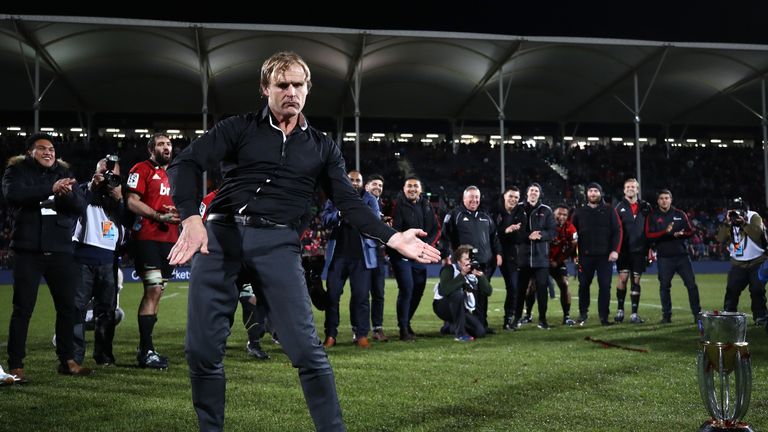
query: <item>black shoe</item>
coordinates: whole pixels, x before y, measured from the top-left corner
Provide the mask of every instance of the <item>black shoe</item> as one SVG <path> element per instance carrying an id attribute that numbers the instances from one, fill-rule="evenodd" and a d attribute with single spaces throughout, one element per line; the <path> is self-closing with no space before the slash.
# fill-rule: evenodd
<path id="1" fill-rule="evenodd" d="M 525 315 L 522 320 L 519 321 L 520 324 L 525 324 L 530 323 L 533 321 L 531 315 Z"/>
<path id="2" fill-rule="evenodd" d="M 143 352 L 139 351 L 137 354 L 137 358 L 138 364 L 140 368 L 145 368 L 158 369 L 163 370 L 168 368 L 168 361 L 167 357 L 162 356 L 154 350 L 150 350 Z"/>
<path id="3" fill-rule="evenodd" d="M 663 317 L 659 322 L 659 324 L 670 324 L 672 323 L 671 318 L 672 317 Z"/>
<path id="4" fill-rule="evenodd" d="M 248 341 L 246 347 L 246 351 L 249 356 L 259 360 L 269 360 L 270 356 L 266 352 L 262 350 L 259 342 L 254 342 Z"/>
<path id="5" fill-rule="evenodd" d="M 549 324 L 545 321 L 540 321 L 537 327 L 540 329 L 546 330 L 550 330 L 550 328 Z"/>
<path id="6" fill-rule="evenodd" d="M 416 335 L 416 333 L 415 333 L 410 325 L 407 326 L 407 331 L 410 336 L 415 337 Z"/>
<path id="7" fill-rule="evenodd" d="M 440 332 L 441 335 L 447 335 L 451 334 L 450 325 L 448 322 L 445 322 L 443 326 L 441 327 L 439 332 Z"/>
<path id="8" fill-rule="evenodd" d="M 93 356 L 95 363 L 100 366 L 109 366 L 115 364 L 115 359 L 113 355 L 105 354 L 99 354 Z"/>
<path id="9" fill-rule="evenodd" d="M 401 341 L 410 342 L 416 341 L 415 340 L 415 336 L 411 333 L 409 333 L 407 329 L 401 329 L 400 332 L 400 337 L 399 337 Z"/>
<path id="10" fill-rule="evenodd" d="M 496 330 L 490 327 L 486 327 L 485 329 L 485 333 L 488 334 L 496 334 Z"/>
<path id="11" fill-rule="evenodd" d="M 615 324 L 615 322 L 609 321 L 606 319 L 601 319 L 600 322 L 602 326 L 611 326 Z"/>

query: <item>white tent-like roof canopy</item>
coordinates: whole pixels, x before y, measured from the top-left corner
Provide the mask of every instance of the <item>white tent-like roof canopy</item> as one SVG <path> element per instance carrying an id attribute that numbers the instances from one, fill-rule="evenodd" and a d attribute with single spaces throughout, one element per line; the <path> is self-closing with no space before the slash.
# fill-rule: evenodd
<path id="1" fill-rule="evenodd" d="M 635 93 L 634 82 L 637 76 L 642 123 L 759 126 L 761 111 L 761 84 L 768 70 L 768 45 L 666 42 L 586 38 L 538 37 L 417 31 L 388 31 L 267 25 L 217 24 L 105 18 L 0 15 L 0 80 L 3 84 L 0 111 L 33 111 L 36 54 L 39 58 L 41 109 L 45 111 L 194 114 L 203 112 L 206 91 L 209 114 L 235 113 L 254 109 L 260 104 L 259 75 L 262 61 L 277 50 L 293 50 L 304 57 L 312 70 L 313 87 L 306 109 L 307 115 L 334 118 L 354 116 L 355 75 L 360 73 L 359 107 L 362 117 L 460 120 L 497 120 L 500 91 L 505 97 L 504 118 L 512 121 L 632 123 Z"/>

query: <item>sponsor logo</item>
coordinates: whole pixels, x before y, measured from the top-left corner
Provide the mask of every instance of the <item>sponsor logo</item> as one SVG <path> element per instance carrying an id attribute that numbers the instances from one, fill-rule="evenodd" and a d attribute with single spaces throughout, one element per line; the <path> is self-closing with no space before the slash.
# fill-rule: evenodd
<path id="1" fill-rule="evenodd" d="M 139 173 L 135 172 L 129 175 L 127 181 L 127 185 L 131 188 L 136 188 L 139 182 L 140 178 L 140 177 Z"/>
<path id="2" fill-rule="evenodd" d="M 171 190 L 172 189 L 168 186 L 163 185 L 165 184 L 161 184 L 160 187 L 159 195 L 162 196 L 170 196 Z"/>

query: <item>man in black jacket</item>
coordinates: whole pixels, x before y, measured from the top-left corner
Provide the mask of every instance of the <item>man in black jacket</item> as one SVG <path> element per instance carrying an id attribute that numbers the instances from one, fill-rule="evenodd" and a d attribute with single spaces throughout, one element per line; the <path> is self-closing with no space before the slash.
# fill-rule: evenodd
<path id="1" fill-rule="evenodd" d="M 624 199 L 615 207 L 621 223 L 623 235 L 622 246 L 617 263 L 617 269 L 619 276 L 616 294 L 618 310 L 614 320 L 621 323 L 624 319 L 624 306 L 627 290 L 627 284 L 631 275 L 631 290 L 630 294 L 631 310 L 630 323 L 637 324 L 645 322 L 638 314 L 638 310 L 641 290 L 640 281 L 647 264 L 649 247 L 645 234 L 645 220 L 651 209 L 651 205 L 647 202 L 640 199 L 639 186 L 637 179 L 631 178 L 624 181 Z"/>
<path id="2" fill-rule="evenodd" d="M 504 317 L 503 330 L 515 330 L 514 322 L 517 305 L 518 279 L 518 244 L 524 240 L 518 234 L 525 223 L 526 216 L 523 206 L 519 204 L 520 196 L 520 189 L 516 186 L 511 186 L 504 192 L 504 208 L 497 217 L 498 235 L 503 252 L 501 270 L 505 283 L 506 295 L 504 305 Z"/>
<path id="3" fill-rule="evenodd" d="M 397 317 L 401 341 L 413 341 L 415 336 L 410 323 L 413 316 L 420 303 L 426 284 L 427 277 L 426 266 L 416 260 L 407 258 L 391 248 L 387 250 L 391 262 L 398 286 L 397 309 Z M 436 215 L 427 198 L 422 196 L 422 188 L 421 181 L 416 177 L 412 176 L 405 179 L 403 190 L 403 194 L 396 199 L 392 212 L 392 228 L 401 231 L 417 228 L 426 232 L 425 242 L 434 246 L 440 238 L 440 227 Z"/>
<path id="4" fill-rule="evenodd" d="M 485 274 L 489 281 L 496 268 L 502 264 L 502 249 L 496 231 L 496 226 L 492 218 L 484 211 L 479 209 L 481 197 L 479 189 L 475 186 L 469 186 L 464 190 L 462 205 L 457 206 L 444 217 L 443 232 L 453 249 L 463 244 L 470 244 L 477 250 L 475 257 L 479 263 L 481 271 Z M 493 330 L 489 328 L 487 318 L 488 298 L 480 294 L 477 298 L 477 307 L 474 312 L 486 328 L 486 333 L 493 333 Z"/>
<path id="5" fill-rule="evenodd" d="M 13 311 L 11 316 L 8 341 L 9 371 L 22 383 L 27 381 L 24 371 L 25 348 L 30 319 L 35 305 L 41 276 L 46 277 L 56 310 L 57 355 L 59 359 L 58 373 L 69 375 L 89 375 L 91 370 L 80 366 L 74 359 L 73 346 L 73 329 L 75 318 L 74 290 L 80 281 L 73 258 L 72 231 L 75 220 L 85 208 L 83 193 L 77 186 L 67 163 L 56 159 L 52 137 L 46 134 L 33 134 L 27 141 L 27 154 L 11 158 L 3 177 L 3 193 L 8 203 L 13 222 L 10 246 L 15 255 L 13 274 Z"/>
<path id="6" fill-rule="evenodd" d="M 699 293 L 687 248 L 687 240 L 694 233 L 686 213 L 672 206 L 672 193 L 666 189 L 662 189 L 657 195 L 658 208 L 650 213 L 646 220 L 645 234 L 648 239 L 654 242 L 654 247 L 657 253 L 658 275 L 660 286 L 660 298 L 662 305 L 662 317 L 661 324 L 671 323 L 672 306 L 671 301 L 671 281 L 675 273 L 679 274 L 688 292 L 690 308 L 696 322 L 700 309 Z"/>
<path id="7" fill-rule="evenodd" d="M 527 189 L 527 200 L 523 206 L 526 217 L 525 222 L 519 234 L 523 238 L 518 245 L 518 266 L 519 270 L 518 293 L 517 298 L 523 300 L 531 278 L 533 278 L 538 303 L 539 321 L 538 328 L 546 330 L 550 328 L 546 318 L 548 299 L 549 255 L 549 245 L 556 232 L 556 223 L 551 208 L 541 203 L 541 186 L 537 183 L 532 183 Z M 522 318 L 524 302 L 518 301 L 516 309 L 516 320 Z M 513 321 L 512 329 L 518 328 L 518 321 Z"/>
<path id="8" fill-rule="evenodd" d="M 601 324 L 605 326 L 614 324 L 608 320 L 609 311 L 612 264 L 617 260 L 622 238 L 621 225 L 615 209 L 604 203 L 602 196 L 603 192 L 602 187 L 597 183 L 587 184 L 587 205 L 576 209 L 572 218 L 572 222 L 577 231 L 578 241 L 579 305 L 580 316 L 577 322 L 582 326 L 587 319 L 590 300 L 590 287 L 593 277 L 597 273 L 599 291 L 598 296 L 598 311 Z"/>

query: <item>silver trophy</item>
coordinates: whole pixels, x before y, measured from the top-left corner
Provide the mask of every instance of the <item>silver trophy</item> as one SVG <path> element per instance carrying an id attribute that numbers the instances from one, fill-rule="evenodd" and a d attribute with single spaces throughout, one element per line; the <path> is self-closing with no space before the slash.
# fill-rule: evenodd
<path id="1" fill-rule="evenodd" d="M 700 393 L 705 406 L 711 418 L 701 426 L 700 431 L 712 432 L 717 431 L 754 431 L 749 425 L 741 421 L 747 413 L 751 395 L 752 375 L 750 355 L 746 340 L 747 318 L 745 314 L 736 312 L 702 312 L 697 320 L 701 338 L 697 369 Z"/>

